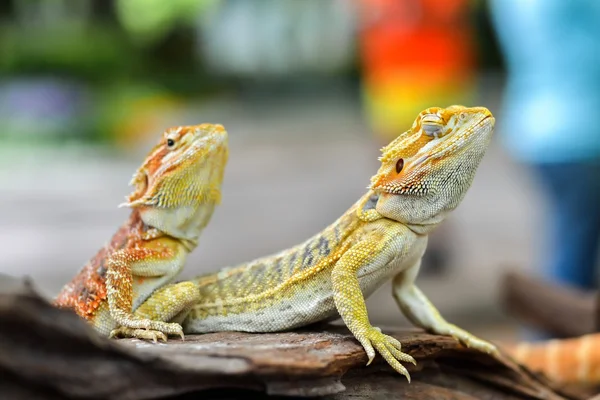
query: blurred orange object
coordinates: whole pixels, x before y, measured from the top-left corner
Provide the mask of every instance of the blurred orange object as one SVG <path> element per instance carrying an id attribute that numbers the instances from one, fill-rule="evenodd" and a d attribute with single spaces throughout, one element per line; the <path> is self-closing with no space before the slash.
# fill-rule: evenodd
<path id="1" fill-rule="evenodd" d="M 363 70 L 363 84 L 365 107 L 375 133 L 385 142 L 396 136 L 410 125 L 415 115 L 423 109 L 432 106 L 447 106 L 451 104 L 468 103 L 473 93 L 475 60 L 473 37 L 474 31 L 469 19 L 471 0 L 359 0 L 361 27 L 360 35 L 360 53 Z"/>

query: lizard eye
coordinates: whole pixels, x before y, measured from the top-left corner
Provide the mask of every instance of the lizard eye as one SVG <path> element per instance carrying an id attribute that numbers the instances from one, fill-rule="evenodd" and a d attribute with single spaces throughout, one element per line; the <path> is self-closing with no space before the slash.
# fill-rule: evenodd
<path id="1" fill-rule="evenodd" d="M 401 158 L 397 161 L 396 166 L 396 172 L 399 173 L 402 171 L 404 164 L 404 160 Z"/>
<path id="2" fill-rule="evenodd" d="M 427 136 L 438 138 L 441 135 L 442 131 L 442 126 L 438 124 L 433 124 L 425 123 L 421 126 L 424 132 Z"/>
<path id="3" fill-rule="evenodd" d="M 171 148 L 175 145 L 175 141 L 172 139 L 167 139 L 167 145 L 170 149 Z"/>
<path id="4" fill-rule="evenodd" d="M 439 115 L 435 114 L 427 114 L 423 116 L 421 121 L 422 125 L 422 129 L 424 133 L 428 136 L 436 139 L 442 136 L 443 124 L 443 119 Z"/>

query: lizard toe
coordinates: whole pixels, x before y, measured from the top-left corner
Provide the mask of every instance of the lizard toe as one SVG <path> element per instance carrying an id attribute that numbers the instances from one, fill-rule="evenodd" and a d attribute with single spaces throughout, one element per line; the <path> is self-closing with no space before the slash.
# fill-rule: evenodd
<path id="1" fill-rule="evenodd" d="M 416 362 L 414 358 L 408 354 L 401 351 L 401 343 L 396 339 L 388 335 L 382 333 L 379 328 L 371 327 L 365 336 L 369 344 L 368 347 L 364 345 L 366 351 L 369 346 L 372 349 L 376 349 L 394 370 L 406 377 L 410 383 L 410 375 L 408 371 L 400 362 L 409 362 L 416 365 Z M 369 363 L 372 361 L 371 357 Z"/>
<path id="2" fill-rule="evenodd" d="M 115 329 L 110 333 L 109 338 L 135 338 L 143 340 L 150 340 L 154 342 L 163 341 L 167 342 L 167 335 L 161 331 L 149 329 L 135 328 L 124 327 L 120 327 Z"/>
<path id="3" fill-rule="evenodd" d="M 491 355 L 498 356 L 499 352 L 496 346 L 491 343 L 477 337 L 459 328 L 458 328 L 453 332 L 451 332 L 451 336 L 458 341 L 463 345 L 468 348 L 477 350 Z"/>
<path id="4" fill-rule="evenodd" d="M 170 323 L 166 322 L 147 319 L 138 319 L 140 320 L 127 321 L 123 324 L 128 326 L 129 328 L 134 330 L 141 331 L 147 330 L 148 331 L 157 331 L 163 333 L 163 335 L 167 335 L 178 336 L 182 337 L 183 333 L 183 329 L 181 325 L 177 323 Z"/>
<path id="5" fill-rule="evenodd" d="M 369 366 L 375 358 L 376 354 L 375 350 L 368 337 L 365 336 L 361 336 L 356 339 L 360 342 L 364 349 L 367 355 L 368 359 L 368 361 L 366 365 Z"/>

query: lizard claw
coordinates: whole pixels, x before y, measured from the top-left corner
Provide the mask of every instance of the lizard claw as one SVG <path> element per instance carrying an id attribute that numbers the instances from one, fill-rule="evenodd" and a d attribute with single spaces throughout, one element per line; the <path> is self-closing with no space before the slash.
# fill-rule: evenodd
<path id="1" fill-rule="evenodd" d="M 416 362 L 414 358 L 408 354 L 401 351 L 401 343 L 396 339 L 388 335 L 382 333 L 380 329 L 375 327 L 370 327 L 365 334 L 357 338 L 362 345 L 366 352 L 369 360 L 367 365 L 371 364 L 375 356 L 375 349 L 379 352 L 392 368 L 407 378 L 407 379 L 410 384 L 411 379 L 407 369 L 399 361 L 409 362 L 416 366 Z"/>
<path id="2" fill-rule="evenodd" d="M 183 330 L 180 324 L 174 323 L 167 323 L 159 321 L 149 321 L 150 323 L 148 327 L 138 328 L 134 328 L 122 326 L 111 331 L 109 338 L 134 338 L 146 340 L 151 340 L 155 343 L 159 341 L 167 342 L 167 335 L 179 336 L 183 341 L 184 337 Z"/>
<path id="3" fill-rule="evenodd" d="M 359 340 L 363 347 L 367 355 L 368 359 L 366 366 L 369 366 L 375 358 L 376 354 L 375 350 L 369 340 L 360 340 L 359 338 Z"/>
<path id="4" fill-rule="evenodd" d="M 159 341 L 167 342 L 167 336 L 162 332 L 155 330 L 150 330 L 138 328 L 120 327 L 115 329 L 110 333 L 109 338 L 135 338 L 145 340 L 150 340 L 156 343 Z"/>

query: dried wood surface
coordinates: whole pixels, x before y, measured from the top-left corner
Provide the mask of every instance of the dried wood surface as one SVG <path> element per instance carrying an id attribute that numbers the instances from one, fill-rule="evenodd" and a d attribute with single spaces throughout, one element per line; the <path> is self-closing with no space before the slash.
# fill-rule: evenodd
<path id="1" fill-rule="evenodd" d="M 174 339 L 163 345 L 133 340 L 109 340 L 99 336 L 85 323 L 70 312 L 53 308 L 33 290 L 29 284 L 0 278 L 0 393 L 11 399 L 227 399 L 248 398 L 249 392 L 257 398 L 288 396 L 308 397 L 320 396 L 327 399 L 535 399 L 580 399 L 550 387 L 548 383 L 504 357 L 500 360 L 463 348 L 450 338 L 427 334 L 417 330 L 404 330 L 391 333 L 403 343 L 404 350 L 416 358 L 419 366 L 410 368 L 413 381 L 410 385 L 378 357 L 373 365 L 365 367 L 366 355 L 358 343 L 345 328 L 331 325 L 316 326 L 309 329 L 275 334 L 219 333 L 186 336 L 185 341 Z"/>
<path id="2" fill-rule="evenodd" d="M 506 310 L 518 319 L 531 325 L 545 330 L 558 337 L 575 337 L 598 331 L 599 326 L 598 319 L 598 293 L 587 293 L 574 289 L 544 282 L 529 276 L 514 272 L 510 272 L 505 275 L 502 285 L 501 298 Z"/>

